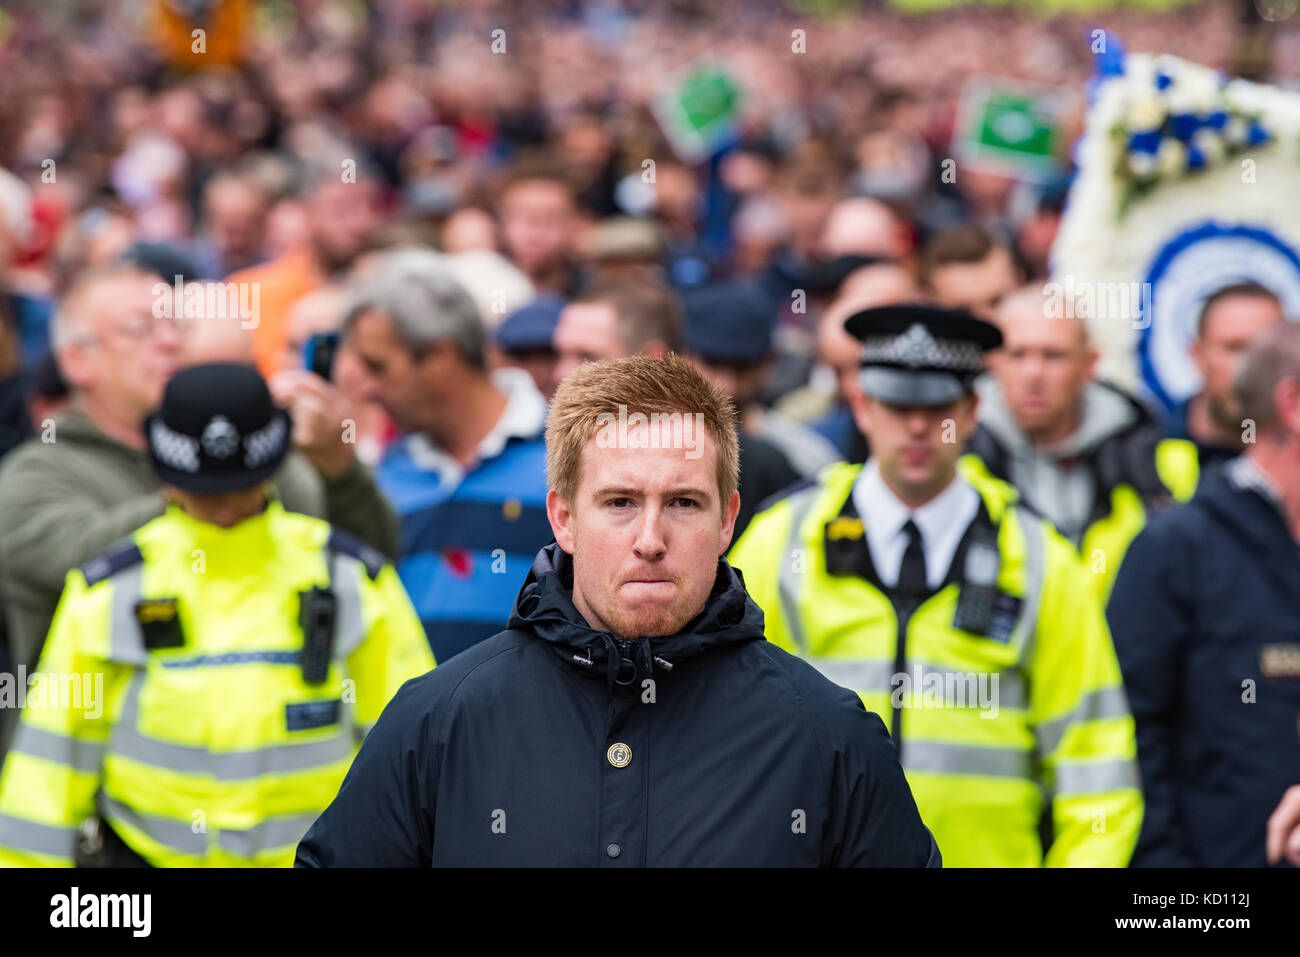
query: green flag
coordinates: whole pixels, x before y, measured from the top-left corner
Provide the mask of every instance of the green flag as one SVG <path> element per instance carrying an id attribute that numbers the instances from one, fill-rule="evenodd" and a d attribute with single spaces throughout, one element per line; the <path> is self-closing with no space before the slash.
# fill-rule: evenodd
<path id="1" fill-rule="evenodd" d="M 732 134 L 741 99 L 740 87 L 724 67 L 712 64 L 697 64 L 682 76 L 668 84 L 655 102 L 656 114 L 661 125 L 676 151 L 682 158 L 693 161 L 705 158 Z"/>
<path id="2" fill-rule="evenodd" d="M 1040 90 L 996 78 L 977 78 L 969 81 L 963 91 L 955 144 L 958 152 L 966 161 L 1015 175 L 1033 178 L 1052 171 L 1056 167 L 1061 145 L 1059 97 L 1050 90 Z"/>

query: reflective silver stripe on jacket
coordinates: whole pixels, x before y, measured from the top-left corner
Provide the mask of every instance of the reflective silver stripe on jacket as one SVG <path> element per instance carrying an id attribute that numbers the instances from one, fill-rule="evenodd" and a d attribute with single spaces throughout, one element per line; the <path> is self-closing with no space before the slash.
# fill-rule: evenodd
<path id="1" fill-rule="evenodd" d="M 213 840 L 224 852 L 241 857 L 251 858 L 264 851 L 295 847 L 320 814 L 314 812 L 270 817 L 246 831 L 215 828 L 209 825 L 197 831 L 192 823 L 158 815 L 141 812 L 120 801 L 101 794 L 98 803 L 101 812 L 110 825 L 126 825 L 174 853 L 197 857 L 205 857 Z"/>
<path id="2" fill-rule="evenodd" d="M 164 741 L 142 734 L 138 729 L 140 693 L 148 673 L 140 670 L 131 680 L 119 718 L 114 727 L 109 746 L 109 754 L 163 769 L 187 774 L 210 775 L 221 781 L 252 779 L 265 775 L 305 771 L 352 759 L 351 732 L 342 721 L 328 738 L 300 743 L 272 745 L 250 750 L 222 752 Z"/>
<path id="3" fill-rule="evenodd" d="M 11 753 L 21 753 L 44 760 L 63 765 L 79 772 L 97 773 L 101 768 L 106 746 L 101 742 L 88 741 L 37 727 L 24 721 L 20 724 L 11 747 Z"/>
<path id="4" fill-rule="evenodd" d="M 77 828 L 49 825 L 6 814 L 0 812 L 0 846 L 13 851 L 54 856 L 70 860 L 74 857 L 78 835 Z"/>
<path id="5" fill-rule="evenodd" d="M 330 586 L 336 596 L 336 612 L 334 653 L 336 660 L 343 661 L 359 647 L 366 637 L 359 583 L 359 576 L 365 572 L 360 561 L 344 554 L 335 552 L 328 556 L 330 572 Z"/>
<path id="6" fill-rule="evenodd" d="M 1038 724 L 1035 728 L 1039 751 L 1043 756 L 1050 756 L 1057 750 L 1069 728 L 1075 724 L 1089 721 L 1130 717 L 1130 711 L 1126 695 L 1121 685 L 1114 685 L 1086 693 L 1071 711 L 1057 718 Z"/>
<path id="7" fill-rule="evenodd" d="M 1020 505 L 1013 505 L 1025 542 L 1025 590 L 1019 617 L 1012 632 L 1011 640 L 1012 646 L 1021 648 L 1020 661 L 1022 667 L 1027 668 L 1031 658 L 1041 606 L 1046 574 L 1047 551 L 1046 527 L 1042 521 Z"/>
<path id="8" fill-rule="evenodd" d="M 795 572 L 794 565 L 796 556 L 802 548 L 800 534 L 802 524 L 825 490 L 819 483 L 793 495 L 789 499 L 792 521 L 785 549 L 778 571 L 778 586 L 782 610 L 798 653 L 806 656 L 809 650 L 806 635 L 798 608 L 798 598 L 802 584 L 806 579 L 806 573 Z M 811 556 L 804 555 L 805 566 Z"/>
<path id="9" fill-rule="evenodd" d="M 112 583 L 109 660 L 127 665 L 144 666 L 147 661 L 147 654 L 135 609 L 136 602 L 140 599 L 142 590 L 143 564 L 135 564 L 110 579 Z"/>
<path id="10" fill-rule="evenodd" d="M 910 686 L 911 695 L 923 695 L 932 676 L 936 676 L 944 689 L 950 688 L 963 692 L 968 707 L 979 707 L 980 680 L 986 674 L 997 675 L 996 699 L 990 703 L 999 708 L 1027 710 L 1029 705 L 1025 679 L 1019 669 L 990 672 L 959 672 L 950 667 L 911 659 L 907 660 L 906 682 L 895 674 L 893 661 L 852 659 L 807 658 L 831 682 L 854 691 L 893 694 L 896 690 Z M 977 695 L 964 694 L 973 689 Z"/>
<path id="11" fill-rule="evenodd" d="M 1054 768 L 1055 784 L 1053 794 L 1059 798 L 1102 793 L 1141 786 L 1139 768 L 1135 759 L 1103 759 L 1089 762 L 1061 762 Z"/>
<path id="12" fill-rule="evenodd" d="M 892 678 L 894 671 L 894 661 L 848 659 L 808 658 L 809 663 L 832 682 L 845 688 L 859 692 L 888 692 L 892 690 Z"/>
<path id="13" fill-rule="evenodd" d="M 196 832 L 191 823 L 157 815 L 141 812 L 101 792 L 96 801 L 101 814 L 123 839 L 128 840 L 118 826 L 129 827 L 143 834 L 152 841 L 161 845 L 176 853 L 199 857 L 206 855 L 208 836 L 202 830 Z M 131 848 L 139 854 L 140 848 Z"/>
<path id="14" fill-rule="evenodd" d="M 271 817 L 252 828 L 240 831 L 222 829 L 217 832 L 217 843 L 225 852 L 247 858 L 251 858 L 263 851 L 295 847 L 317 819 L 318 812 Z"/>
<path id="15" fill-rule="evenodd" d="M 932 741 L 907 737 L 901 760 L 904 771 L 1035 779 L 1034 757 L 1031 751 Z"/>

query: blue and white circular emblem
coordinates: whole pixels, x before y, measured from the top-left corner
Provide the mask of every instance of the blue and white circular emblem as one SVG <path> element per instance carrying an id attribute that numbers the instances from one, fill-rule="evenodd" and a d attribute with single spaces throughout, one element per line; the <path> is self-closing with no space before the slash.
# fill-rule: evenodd
<path id="1" fill-rule="evenodd" d="M 1201 381 L 1190 355 L 1201 307 L 1209 296 L 1228 285 L 1253 281 L 1277 293 L 1289 318 L 1300 318 L 1300 257 L 1290 244 L 1267 228 L 1211 222 L 1199 224 L 1176 235 L 1157 252 L 1147 273 L 1145 291 L 1138 311 L 1139 335 L 1137 349 L 1141 377 L 1153 396 L 1169 408 L 1200 390 Z"/>

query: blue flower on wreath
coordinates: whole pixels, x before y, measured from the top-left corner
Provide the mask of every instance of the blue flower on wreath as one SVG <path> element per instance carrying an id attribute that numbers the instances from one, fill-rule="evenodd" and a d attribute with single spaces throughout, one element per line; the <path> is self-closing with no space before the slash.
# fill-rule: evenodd
<path id="1" fill-rule="evenodd" d="M 1132 133 L 1129 139 L 1128 148 L 1129 152 L 1135 152 L 1155 154 L 1158 150 L 1162 137 L 1161 130 L 1155 130 Z"/>
<path id="2" fill-rule="evenodd" d="M 1201 124 L 1200 119 L 1194 114 L 1172 114 L 1169 119 L 1171 135 L 1185 143 L 1189 141 Z"/>

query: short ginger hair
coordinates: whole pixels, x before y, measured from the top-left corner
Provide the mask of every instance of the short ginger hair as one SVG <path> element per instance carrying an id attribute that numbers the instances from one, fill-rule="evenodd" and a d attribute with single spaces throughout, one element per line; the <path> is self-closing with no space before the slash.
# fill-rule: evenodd
<path id="1" fill-rule="evenodd" d="M 684 418 L 698 413 L 716 448 L 716 478 L 723 512 L 739 485 L 739 450 L 735 404 L 728 394 L 710 385 L 688 361 L 673 353 L 663 358 L 639 354 L 615 359 L 584 364 L 560 382 L 551 403 L 545 431 L 548 485 L 569 503 L 574 503 L 580 483 L 583 450 L 609 420 L 606 416 L 618 418 L 621 406 L 629 419 L 637 412 L 649 418 L 677 413 Z"/>

